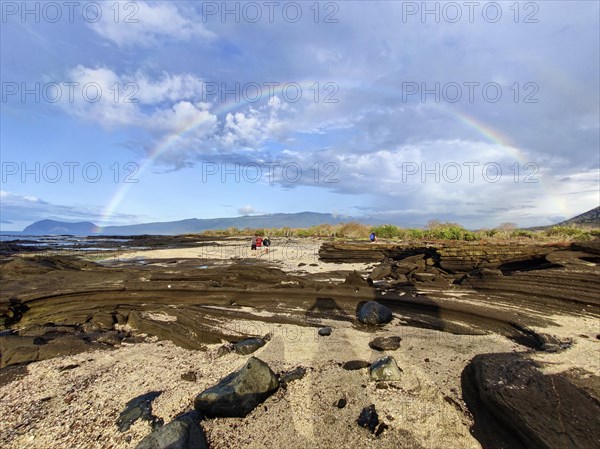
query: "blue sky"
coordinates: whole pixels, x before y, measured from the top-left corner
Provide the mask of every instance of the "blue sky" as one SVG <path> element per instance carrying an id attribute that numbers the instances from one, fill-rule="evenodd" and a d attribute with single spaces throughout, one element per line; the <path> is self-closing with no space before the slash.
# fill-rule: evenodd
<path id="1" fill-rule="evenodd" d="M 508 221 L 523 226 L 551 224 L 600 205 L 599 16 L 599 2 L 426 2 L 387 2 L 106 2 L 1 2 L 1 230 L 19 230 L 36 220 L 51 218 L 69 221 L 88 220 L 105 225 L 311 210 L 409 226 L 422 225 L 433 219 L 453 221 L 472 228 L 491 227 Z"/>

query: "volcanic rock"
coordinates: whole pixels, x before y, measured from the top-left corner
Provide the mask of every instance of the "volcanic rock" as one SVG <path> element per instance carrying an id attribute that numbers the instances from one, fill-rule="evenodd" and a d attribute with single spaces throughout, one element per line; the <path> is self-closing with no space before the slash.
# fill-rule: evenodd
<path id="1" fill-rule="evenodd" d="M 342 368 L 346 370 L 357 370 L 369 367 L 371 365 L 369 362 L 360 360 L 352 360 L 345 362 L 342 366 Z"/>
<path id="2" fill-rule="evenodd" d="M 507 447 L 518 449 L 585 448 L 597 447 L 600 436 L 600 402 L 588 392 L 570 382 L 564 374 L 545 374 L 539 370 L 536 363 L 520 354 L 489 354 L 477 355 L 465 369 L 462 375 L 463 396 L 475 418 L 474 434 L 484 448 Z"/>
<path id="3" fill-rule="evenodd" d="M 259 359 L 252 356 L 241 369 L 228 375 L 217 384 L 207 389 L 195 397 L 194 407 L 200 414 L 209 418 L 218 417 L 246 417 L 255 407 L 261 403 L 279 387 L 279 380 L 267 364 Z"/>
<path id="4" fill-rule="evenodd" d="M 331 335 L 332 330 L 331 327 L 324 327 L 318 330 L 318 335 L 323 336 L 327 336 Z"/>
<path id="5" fill-rule="evenodd" d="M 298 367 L 293 370 L 283 373 L 280 377 L 280 385 L 285 386 L 293 381 L 302 379 L 306 374 L 307 370 L 303 367 Z"/>
<path id="6" fill-rule="evenodd" d="M 367 281 L 366 281 L 356 270 L 351 273 L 349 273 L 344 282 L 345 285 L 348 285 L 354 287 L 364 287 L 369 285 Z"/>
<path id="7" fill-rule="evenodd" d="M 249 338 L 236 343 L 233 346 L 236 353 L 242 355 L 248 355 L 256 351 L 266 344 L 265 340 L 261 338 Z"/>
<path id="8" fill-rule="evenodd" d="M 360 307 L 357 313 L 358 320 L 363 323 L 369 325 L 380 325 L 388 323 L 392 320 L 392 310 L 385 306 L 374 301 L 368 301 Z"/>
<path id="9" fill-rule="evenodd" d="M 148 435 L 138 443 L 135 449 L 208 449 L 209 447 L 204 433 L 199 424 L 199 417 L 197 412 L 189 412 L 176 418 L 156 431 Z"/>
<path id="10" fill-rule="evenodd" d="M 374 268 L 371 273 L 369 277 L 373 280 L 380 280 L 384 279 L 393 275 L 392 267 L 389 265 L 383 265 L 383 264 L 379 266 Z"/>
<path id="11" fill-rule="evenodd" d="M 373 349 L 380 351 L 393 350 L 397 350 L 400 346 L 401 337 L 395 336 L 390 337 L 378 337 L 372 340 L 368 345 Z"/>
<path id="12" fill-rule="evenodd" d="M 197 380 L 197 375 L 195 371 L 189 371 L 180 375 L 181 379 L 187 381 L 192 382 L 196 382 Z"/>
<path id="13" fill-rule="evenodd" d="M 378 415 L 375 409 L 374 403 L 369 406 L 364 408 L 363 408 L 359 416 L 357 422 L 360 426 L 368 429 L 372 433 L 374 433 L 376 428 L 379 423 Z"/>
<path id="14" fill-rule="evenodd" d="M 224 345 L 218 348 L 216 356 L 219 357 L 221 357 L 228 354 L 232 352 L 234 352 L 234 346 L 231 344 L 226 344 L 228 345 Z"/>

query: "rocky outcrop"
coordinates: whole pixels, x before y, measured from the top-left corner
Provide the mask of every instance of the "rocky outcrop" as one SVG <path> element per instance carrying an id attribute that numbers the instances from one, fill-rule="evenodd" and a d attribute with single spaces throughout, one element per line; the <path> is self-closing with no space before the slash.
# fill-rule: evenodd
<path id="1" fill-rule="evenodd" d="M 485 449 L 508 447 L 516 449 L 548 449 L 560 447 L 578 449 L 597 447 L 600 436 L 600 401 L 585 390 L 571 383 L 566 376 L 559 374 L 544 374 L 536 363 L 522 354 L 486 354 L 476 356 L 462 373 L 463 396 L 475 419 L 474 434 Z"/>
<path id="2" fill-rule="evenodd" d="M 322 245 L 319 252 L 320 259 L 326 262 L 381 262 L 388 258 L 408 265 L 396 271 L 403 274 L 415 263 L 414 258 L 432 260 L 436 266 L 450 272 L 468 272 L 478 268 L 497 268 L 506 263 L 526 263 L 536 259 L 542 259 L 548 254 L 558 249 L 558 246 L 535 245 L 530 244 L 444 241 L 426 246 L 421 246 L 410 243 L 384 244 L 375 244 L 340 242 L 327 242 Z M 388 269 L 384 267 L 375 271 L 373 281 L 387 276 Z"/>
<path id="3" fill-rule="evenodd" d="M 0 368 L 12 365 L 27 363 L 49 359 L 61 355 L 72 355 L 96 348 L 101 349 L 108 347 L 106 345 L 90 342 L 89 339 L 83 339 L 81 333 L 75 335 L 63 335 L 52 338 L 14 335 L 8 335 L 0 337 Z"/>
<path id="4" fill-rule="evenodd" d="M 319 259 L 325 262 L 335 262 L 339 263 L 352 262 L 381 262 L 384 258 L 401 259 L 420 254 L 433 254 L 436 249 L 425 246 L 417 246 L 408 244 L 404 245 L 379 243 L 375 244 L 359 242 L 326 242 L 321 245 L 319 252 Z"/>
<path id="5" fill-rule="evenodd" d="M 194 401 L 194 407 L 201 415 L 209 418 L 220 417 L 244 417 L 274 392 L 279 386 L 279 380 L 267 364 L 252 356 L 241 369 L 228 375 L 217 384 L 197 395 Z"/>

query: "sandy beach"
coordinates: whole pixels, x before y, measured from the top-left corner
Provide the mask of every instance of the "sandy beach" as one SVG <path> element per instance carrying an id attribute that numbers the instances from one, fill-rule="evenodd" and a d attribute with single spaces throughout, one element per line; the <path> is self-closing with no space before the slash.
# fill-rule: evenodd
<path id="1" fill-rule="evenodd" d="M 3 263 L 4 297 L 17 298 L 29 308 L 2 336 L 50 335 L 59 326 L 80 326 L 86 332 L 120 333 L 113 345 L 102 345 L 99 336 L 82 339 L 89 348 L 64 347 L 47 360 L 38 350 L 38 361 L 23 365 L 10 363 L 4 350 L 0 392 L 0 446 L 8 448 L 133 448 L 152 431 L 148 421 L 138 420 L 122 433 L 115 422 L 130 399 L 151 392 L 161 392 L 152 402 L 152 414 L 166 423 L 193 408 L 194 397 L 246 363 L 248 355 L 218 352 L 222 346 L 249 337 L 271 336 L 265 345 L 252 354 L 280 375 L 300 367 L 307 369 L 305 376 L 280 388 L 244 418 L 209 418 L 200 422 L 210 448 L 326 448 L 337 447 L 392 448 L 479 448 L 483 445 L 472 432 L 475 419 L 463 396 L 464 369 L 477 354 L 515 353 L 537 362 L 543 374 L 575 377 L 592 394 L 600 393 L 600 324 L 597 303 L 575 303 L 541 297 L 536 306 L 534 288 L 528 309 L 474 286 L 440 281 L 459 277 L 437 268 L 436 281 L 395 283 L 387 279 L 367 281 L 380 262 L 329 263 L 318 256 L 323 242 L 315 239 L 275 239 L 269 254 L 252 252 L 245 240 L 202 242 L 198 246 L 125 252 L 99 262 L 73 265 L 55 258 L 13 258 Z M 401 371 L 400 381 L 386 382 L 372 381 L 367 368 L 348 370 L 342 365 L 355 359 L 371 363 L 385 355 L 392 355 Z M 364 326 L 356 321 L 357 304 L 374 299 L 391 307 L 393 320 L 382 326 Z M 562 268 L 571 276 L 586 274 L 587 283 L 597 277 L 599 265 L 573 256 Z M 377 436 L 356 423 L 362 409 L 373 404 L 385 429 Z M 368 345 L 375 337 L 401 337 L 399 349 L 379 352 Z M 569 342 L 565 350 L 547 351 L 535 346 L 534 339 L 548 334 L 560 342 Z M 115 320 L 104 326 L 94 324 L 108 311 Z M 331 336 L 320 336 L 317 331 L 324 326 L 332 327 Z M 511 272 L 515 281 L 533 271 Z M 181 378 L 193 372 L 193 381 Z M 42 346 L 52 347 L 57 338 Z"/>

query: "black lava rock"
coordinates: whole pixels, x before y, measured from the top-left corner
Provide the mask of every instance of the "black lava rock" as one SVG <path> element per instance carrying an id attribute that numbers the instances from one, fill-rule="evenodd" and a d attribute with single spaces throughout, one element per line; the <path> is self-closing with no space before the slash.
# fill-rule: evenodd
<path id="1" fill-rule="evenodd" d="M 373 349 L 380 351 L 392 350 L 396 350 L 400 347 L 401 337 L 395 336 L 390 337 L 378 337 L 373 340 L 368 345 Z"/>
<path id="2" fill-rule="evenodd" d="M 194 402 L 195 409 L 203 416 L 210 418 L 217 417 L 244 417 L 280 387 L 277 377 L 266 363 L 252 356 L 243 367 L 225 377 L 217 384 L 197 395 Z"/>
<path id="3" fill-rule="evenodd" d="M 346 370 L 357 370 L 369 367 L 370 363 L 366 361 L 358 360 L 352 360 L 345 362 L 342 366 L 342 368 Z"/>
<path id="4" fill-rule="evenodd" d="M 370 433 L 374 433 L 376 428 L 379 423 L 378 415 L 375 409 L 374 403 L 370 405 L 370 406 L 363 408 L 358 418 L 357 422 L 360 426 L 369 429 Z"/>
<path id="5" fill-rule="evenodd" d="M 178 417 L 166 425 L 142 439 L 135 449 L 208 449 L 208 443 L 205 435 L 199 424 L 200 417 L 197 412 L 190 412 Z"/>
<path id="6" fill-rule="evenodd" d="M 318 335 L 323 336 L 327 336 L 331 335 L 332 330 L 331 327 L 324 327 L 320 329 L 319 328 Z"/>
<path id="7" fill-rule="evenodd" d="M 374 301 L 368 301 L 360 307 L 357 313 L 358 320 L 363 324 L 372 325 L 383 325 L 392 321 L 392 310 L 385 306 Z"/>

